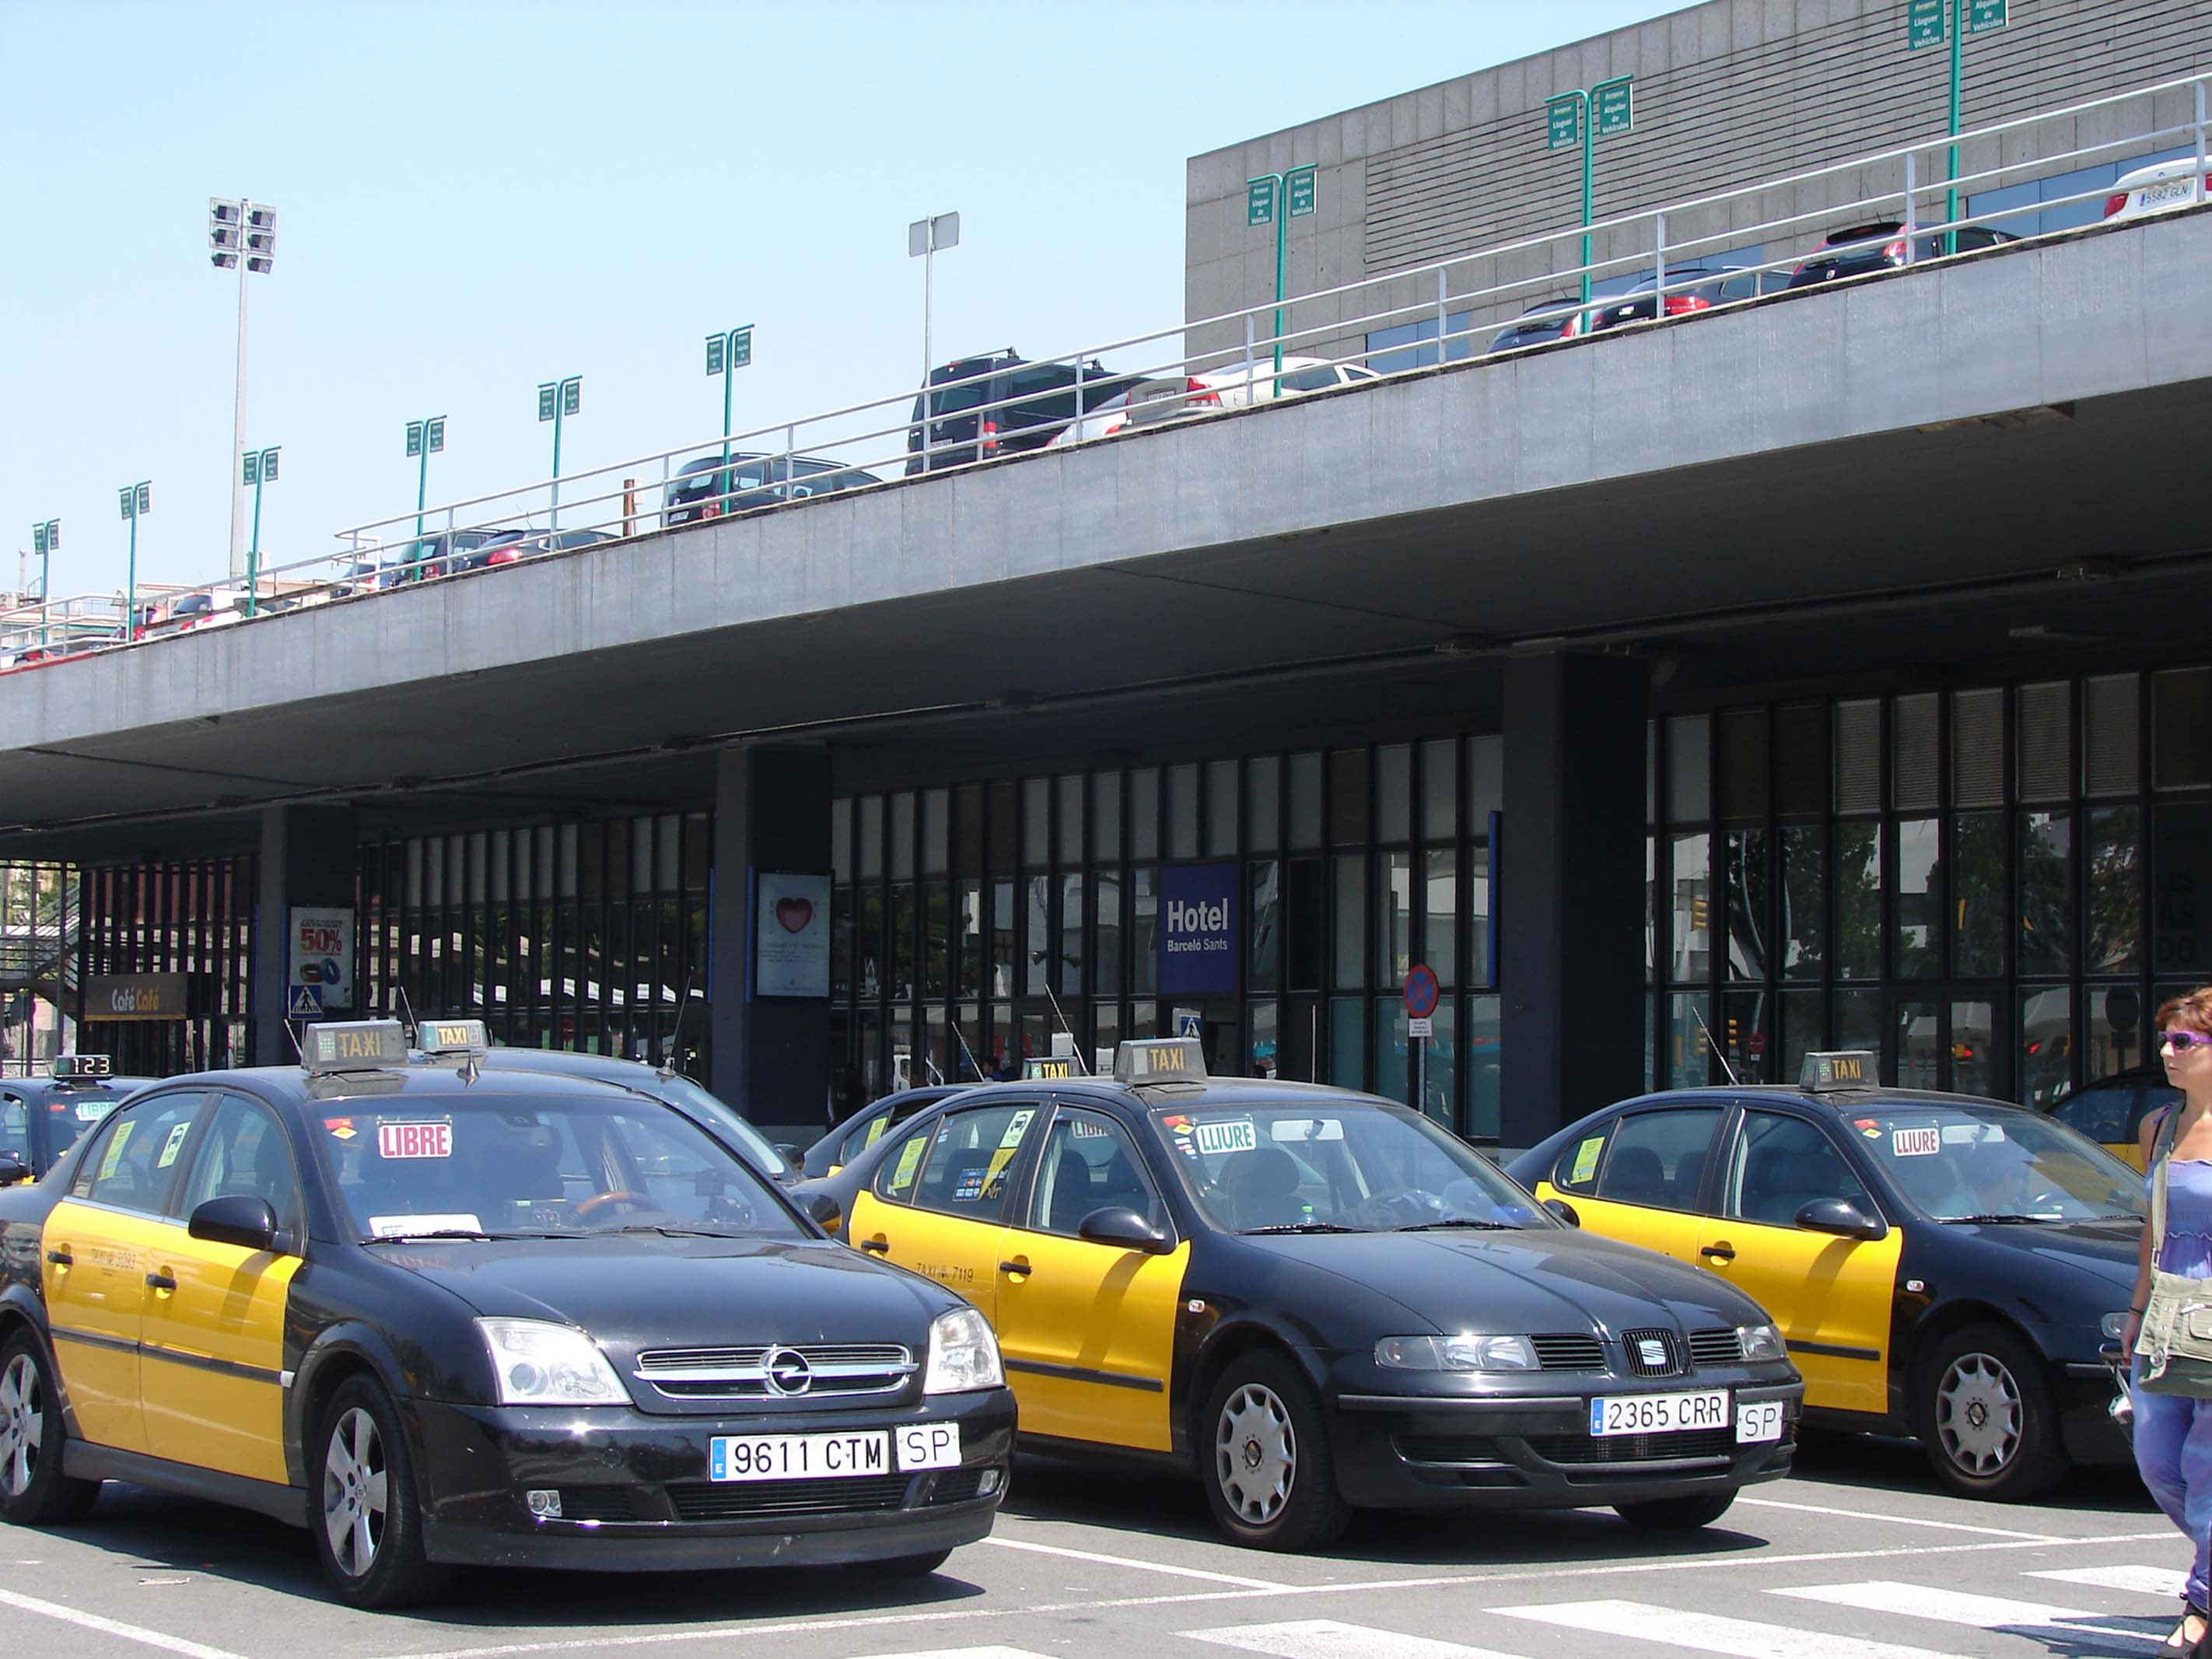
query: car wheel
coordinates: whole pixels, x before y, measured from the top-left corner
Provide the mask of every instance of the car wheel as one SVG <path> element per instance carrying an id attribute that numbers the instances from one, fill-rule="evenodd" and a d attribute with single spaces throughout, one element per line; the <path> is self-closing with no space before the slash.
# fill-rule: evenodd
<path id="1" fill-rule="evenodd" d="M 1961 1494 L 2002 1501 L 2021 1501 L 2040 1494 L 2057 1482 L 2069 1468 L 2055 1408 L 2037 1356 L 2023 1340 L 1999 1325 L 1966 1326 L 1944 1339 L 1925 1355 L 1917 1370 L 1917 1411 L 1922 1443 L 1940 1480 Z"/>
<path id="2" fill-rule="evenodd" d="M 950 1548 L 894 1558 L 861 1565 L 859 1570 L 894 1577 L 921 1577 L 928 1576 L 938 1571 L 951 1556 Z"/>
<path id="3" fill-rule="evenodd" d="M 359 1607 L 386 1608 L 412 1605 L 435 1593 L 447 1575 L 423 1554 L 421 1512 L 408 1452 L 394 1407 L 384 1389 L 371 1377 L 358 1375 L 342 1383 L 324 1414 L 314 1484 L 315 1511 L 312 1530 L 321 1569 L 340 1600 Z"/>
<path id="4" fill-rule="evenodd" d="M 1206 1496 L 1218 1524 L 1234 1540 L 1251 1547 L 1294 1552 L 1326 1545 L 1341 1534 L 1352 1513 L 1336 1489 L 1332 1452 L 1317 1396 L 1287 1358 L 1262 1351 L 1234 1361 L 1215 1383 L 1206 1407 L 1199 1449 Z"/>
<path id="5" fill-rule="evenodd" d="M 0 1350 L 0 1517 L 17 1526 L 62 1525 L 82 1518 L 97 1495 L 100 1482 L 71 1479 L 63 1474 L 63 1449 L 67 1436 L 60 1403 L 52 1388 L 45 1346 L 32 1331 L 20 1330 Z"/>
<path id="6" fill-rule="evenodd" d="M 1737 1496 L 1735 1490 L 1617 1504 L 1615 1511 L 1626 1522 L 1642 1528 L 1668 1531 L 1695 1530 L 1711 1524 L 1729 1509 Z"/>

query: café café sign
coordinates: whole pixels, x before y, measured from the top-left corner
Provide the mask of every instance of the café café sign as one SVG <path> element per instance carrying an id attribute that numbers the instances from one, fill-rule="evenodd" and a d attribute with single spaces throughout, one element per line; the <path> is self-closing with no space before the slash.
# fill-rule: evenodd
<path id="1" fill-rule="evenodd" d="M 187 975 L 179 972 L 88 976 L 85 987 L 83 1018 L 88 1021 L 173 1020 L 185 1018 Z"/>

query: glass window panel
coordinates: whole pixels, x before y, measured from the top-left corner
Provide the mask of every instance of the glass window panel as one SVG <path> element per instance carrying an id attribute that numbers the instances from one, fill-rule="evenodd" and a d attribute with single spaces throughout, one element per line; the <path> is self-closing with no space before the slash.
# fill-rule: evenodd
<path id="1" fill-rule="evenodd" d="M 1159 1035 L 1158 1003 L 1151 1000 L 1136 1000 L 1130 1005 L 1130 1023 L 1126 1040 Z"/>
<path id="2" fill-rule="evenodd" d="M 1206 816 L 1205 842 L 1209 856 L 1232 855 L 1237 851 L 1239 828 L 1238 796 L 1238 763 L 1234 760 L 1208 762 L 1206 770 Z"/>
<path id="3" fill-rule="evenodd" d="M 1836 906 L 1838 976 L 1846 979 L 1871 979 L 1881 976 L 1883 958 L 1881 915 L 1882 861 L 1880 825 L 1873 823 L 1841 823 L 1836 826 Z"/>
<path id="4" fill-rule="evenodd" d="M 985 831 L 988 872 L 995 875 L 1012 872 L 1016 865 L 1018 795 L 1015 780 L 1003 779 L 992 782 L 988 792 Z"/>
<path id="5" fill-rule="evenodd" d="M 1117 871 L 1101 871 L 1092 877 L 1091 901 L 1096 940 L 1095 990 L 1103 1000 L 1099 1015 L 1102 1024 L 1107 1018 L 1111 1000 L 1119 998 L 1122 988 L 1121 879 Z"/>
<path id="6" fill-rule="evenodd" d="M 1764 828 L 1728 832 L 1725 836 L 1729 934 L 1726 976 L 1732 980 L 1765 981 L 1769 972 L 1766 932 L 1770 902 L 1769 834 Z"/>
<path id="7" fill-rule="evenodd" d="M 1133 912 L 1130 947 L 1130 983 L 1133 993 L 1148 995 L 1157 989 L 1158 917 L 1158 872 L 1156 867 L 1140 866 L 1132 872 Z M 1133 1028 L 1133 1035 L 1151 1035 L 1148 1029 Z"/>
<path id="8" fill-rule="evenodd" d="M 2161 803 L 2154 806 L 2152 824 L 2152 940 L 2154 970 L 2160 978 L 2203 974 L 2212 965 L 2212 912 L 2207 912 L 2208 899 L 2212 899 L 2212 806 Z"/>
<path id="9" fill-rule="evenodd" d="M 1043 778 L 1024 779 L 1021 785 L 1023 865 L 1026 868 L 1042 867 L 1048 864 L 1050 848 L 1050 805 L 1049 781 Z"/>
<path id="10" fill-rule="evenodd" d="M 1291 860 L 1285 915 L 1289 949 L 1286 958 L 1287 986 L 1292 990 L 1316 990 L 1321 988 L 1326 956 L 1327 899 L 1321 858 L 1302 858 Z"/>
<path id="11" fill-rule="evenodd" d="M 948 939 L 951 889 L 943 880 L 929 880 L 923 884 L 923 994 L 932 998 L 941 998 L 951 994 L 948 978 Z"/>
<path id="12" fill-rule="evenodd" d="M 1801 1075 L 1803 1059 L 1808 1053 L 1823 1049 L 1821 993 L 1816 988 L 1784 988 L 1777 997 L 1780 1030 L 1774 1048 L 1778 1051 L 1777 1064 L 1765 1074 L 1778 1082 L 1792 1083 Z"/>
<path id="13" fill-rule="evenodd" d="M 1256 991 L 1277 989 L 1279 984 L 1282 920 L 1279 860 L 1255 859 L 1249 867 L 1250 935 L 1247 983 L 1249 988 Z"/>
<path id="14" fill-rule="evenodd" d="M 1121 1019 L 1121 1004 L 1113 1000 L 1102 1000 L 1095 1006 L 1093 1018 L 1094 1045 L 1098 1053 L 1092 1058 L 1100 1062 L 1097 1068 L 1103 1073 L 1109 1073 L 1114 1052 L 1124 1037 Z"/>
<path id="15" fill-rule="evenodd" d="M 1493 904 L 1490 873 L 1490 851 L 1486 839 L 1470 839 L 1468 848 L 1467 902 L 1468 922 L 1467 932 L 1467 960 L 1462 978 L 1468 986 L 1489 986 L 1496 982 L 1492 933 Z"/>
<path id="16" fill-rule="evenodd" d="M 1489 815 L 1503 811 L 1503 780 L 1504 740 L 1501 735 L 1474 737 L 1468 740 L 1468 822 L 1469 836 L 1485 833 Z"/>
<path id="17" fill-rule="evenodd" d="M 1196 857 L 1199 848 L 1199 767 L 1193 762 L 1167 768 L 1167 856 L 1176 860 Z"/>
<path id="18" fill-rule="evenodd" d="M 1388 844 L 1410 840 L 1411 749 L 1407 744 L 1384 744 L 1375 751 L 1376 840 Z"/>
<path id="19" fill-rule="evenodd" d="M 1499 1135 L 1502 1070 L 1501 1000 L 1493 994 L 1468 997 L 1465 1066 L 1468 1080 L 1468 1106 L 1466 1133 L 1470 1139 L 1495 1140 Z"/>
<path id="20" fill-rule="evenodd" d="M 2145 1004 L 2134 983 L 2104 985 L 2093 983 L 2084 988 L 2084 1077 L 2090 1081 L 2130 1069 L 2143 1061 L 2145 1030 L 2154 1008 Z M 2025 1016 L 2022 1027 L 2024 1048 L 2028 1036 Z"/>
<path id="21" fill-rule="evenodd" d="M 1340 855 L 1334 859 L 1334 913 L 1333 986 L 1339 988 L 1362 988 L 1365 983 L 1365 923 L 1366 920 L 1365 859 L 1358 854 Z"/>
<path id="22" fill-rule="evenodd" d="M 849 885 L 839 884 L 833 886 L 831 909 L 830 966 L 830 994 L 833 1002 L 843 1002 L 850 997 L 852 984 L 852 951 L 854 933 L 854 890 Z"/>
<path id="23" fill-rule="evenodd" d="M 1951 896 L 1953 970 L 1959 976 L 1991 976 L 2004 971 L 2005 860 L 2002 813 L 1959 813 L 1953 826 L 1955 871 Z"/>
<path id="24" fill-rule="evenodd" d="M 1279 806 L 1279 763 L 1273 755 L 1254 758 L 1246 764 L 1246 787 L 1249 804 L 1248 844 L 1254 853 L 1274 852 L 1278 848 Z"/>
<path id="25" fill-rule="evenodd" d="M 912 882 L 894 882 L 890 888 L 889 924 L 890 927 L 890 992 L 895 1000 L 909 1001 L 915 994 L 916 897 Z"/>
<path id="26" fill-rule="evenodd" d="M 1014 882 L 1002 878 L 989 884 L 990 898 L 988 975 L 988 992 L 994 1000 L 1003 1000 L 1014 994 L 1014 959 L 1016 955 Z"/>
<path id="27" fill-rule="evenodd" d="M 1059 990 L 1063 996 L 1081 994 L 1085 989 L 1085 881 L 1081 874 L 1070 872 L 1060 877 L 1060 911 L 1058 960 Z"/>
<path id="28" fill-rule="evenodd" d="M 1121 850 L 1121 780 L 1119 772 L 1102 772 L 1091 779 L 1093 805 L 1092 831 L 1094 858 L 1103 865 L 1119 862 Z"/>
<path id="29" fill-rule="evenodd" d="M 1898 1000 L 1893 1020 L 1897 1060 L 1897 1087 L 1911 1089 L 1939 1090 L 1942 1088 L 1941 1058 L 1942 1051 L 1938 1005 L 1934 1000 L 1911 998 Z"/>
<path id="30" fill-rule="evenodd" d="M 1668 720 L 1668 822 L 1675 823 L 1700 823 L 1709 816 L 1711 787 L 1711 730 L 1709 716 L 1701 715 L 1672 717 Z"/>
<path id="31" fill-rule="evenodd" d="M 2203 787 L 2212 781 L 2212 669 L 2191 668 L 2158 672 L 2152 680 L 2154 787 L 2160 790 Z"/>
<path id="32" fill-rule="evenodd" d="M 1456 953 L 1457 914 L 1456 848 L 1449 847 L 1431 848 L 1419 855 L 1423 863 L 1424 912 L 1420 948 L 1423 962 L 1435 972 L 1441 985 L 1449 987 L 1458 984 Z"/>
<path id="33" fill-rule="evenodd" d="M 1825 855 L 1822 830 L 1817 825 L 1785 826 L 1778 831 L 1781 872 L 1780 892 L 1783 911 L 1778 933 L 1781 945 L 1780 975 L 1790 980 L 1819 980 L 1824 976 L 1827 956 L 1825 912 Z"/>
<path id="34" fill-rule="evenodd" d="M 1159 775 L 1156 768 L 1134 769 L 1129 775 L 1129 825 L 1130 858 L 1146 860 L 1158 857 Z"/>
<path id="35" fill-rule="evenodd" d="M 1389 1100 L 1411 1104 L 1410 1042 L 1407 1031 L 1407 1016 L 1401 998 L 1377 997 L 1372 1003 L 1376 1057 L 1374 1091 Z"/>
<path id="36" fill-rule="evenodd" d="M 681 890 L 682 818 L 671 813 L 657 819 L 654 836 L 656 860 L 655 886 L 657 891 L 672 893 Z M 516 893 L 521 892 L 522 878 L 518 872 Z M 851 866 L 846 866 L 849 878 Z"/>
<path id="37" fill-rule="evenodd" d="M 2049 1111 L 2073 1092 L 2073 1041 L 2070 988 L 2055 987 L 2022 990 L 2019 995 L 2018 1086 L 2013 1097 L 2026 1104 Z M 2101 1040 L 2109 1028 L 2097 1027 L 2097 1038 Z M 1965 1083 L 1954 1085 L 1965 1091 Z"/>
<path id="38" fill-rule="evenodd" d="M 1833 994 L 1835 1048 L 1839 1050 L 1866 1050 L 1880 1054 L 1883 1051 L 1882 1033 L 1881 994 L 1878 989 L 1839 989 Z"/>
<path id="39" fill-rule="evenodd" d="M 1705 993 L 1678 993 L 1670 997 L 1666 1054 L 1666 1088 L 1702 1087 L 1714 1080 L 1706 1034 L 1711 1024 L 1711 997 Z"/>
<path id="40" fill-rule="evenodd" d="M 915 795 L 912 792 L 897 792 L 890 797 L 888 809 L 890 848 L 890 875 L 895 879 L 909 878 L 915 872 Z"/>
<path id="41" fill-rule="evenodd" d="M 1419 1044 L 1416 1068 L 1419 1080 L 1419 1110 L 1449 1128 L 1454 1125 L 1455 1079 L 1457 1062 L 1455 1002 L 1447 997 L 1441 1000 L 1432 1014 L 1432 1036 Z"/>
<path id="42" fill-rule="evenodd" d="M 1644 916 L 1644 976 L 1647 986 L 1653 982 L 1657 947 L 1656 919 L 1656 837 L 1647 835 L 1644 839 L 1645 910 Z"/>
<path id="43" fill-rule="evenodd" d="M 1042 996 L 1050 982 L 1048 967 L 1053 948 L 1050 916 L 1052 878 L 1039 873 L 1024 878 L 1024 942 L 1025 969 L 1023 988 L 1027 994 Z"/>
<path id="44" fill-rule="evenodd" d="M 1411 968 L 1412 927 L 1411 854 L 1401 850 L 1381 854 L 1377 861 L 1380 881 L 1376 957 L 1380 988 L 1395 988 L 1402 984 L 1406 973 Z"/>
<path id="45" fill-rule="evenodd" d="M 1932 818 L 1901 821 L 1897 824 L 1898 866 L 1896 892 L 1897 971 L 1900 977 L 1930 977 L 1942 973 L 1943 897 L 1941 889 L 1939 821 Z"/>
<path id="46" fill-rule="evenodd" d="M 1316 753 L 1295 754 L 1290 757 L 1290 847 L 1298 850 L 1318 848 L 1322 844 L 1322 757 Z"/>
<path id="47" fill-rule="evenodd" d="M 1257 1000 L 1249 1003 L 1247 1012 L 1248 1043 L 1247 1056 L 1249 1074 L 1255 1078 L 1275 1078 L 1280 1074 L 1280 1053 L 1278 1032 L 1279 1006 L 1273 1000 Z"/>
<path id="48" fill-rule="evenodd" d="M 884 798 L 878 794 L 861 797 L 859 803 L 859 837 L 858 857 L 860 876 L 864 880 L 880 878 L 883 872 L 884 816 Z"/>
<path id="49" fill-rule="evenodd" d="M 703 812 L 684 815 L 683 836 L 683 888 L 689 892 L 704 894 L 708 888 L 712 851 L 711 816 Z"/>
<path id="50" fill-rule="evenodd" d="M 1715 1034 L 1727 1063 L 1724 1074 L 1732 1074 L 1739 1083 L 1769 1080 L 1767 1064 L 1773 1034 L 1771 1030 L 1772 1009 L 1771 994 L 1762 991 L 1730 991 L 1722 998 L 1723 1025 Z"/>
<path id="51" fill-rule="evenodd" d="M 2141 808 L 2130 805 L 2091 809 L 2085 860 L 2087 907 L 2085 970 L 2093 973 L 2127 973 L 2140 969 L 2143 875 L 2142 865 Z"/>
<path id="52" fill-rule="evenodd" d="M 957 994 L 972 996 L 987 988 L 986 927 L 982 883 L 972 878 L 956 883 L 954 924 L 957 929 L 957 945 L 955 968 Z"/>
<path id="53" fill-rule="evenodd" d="M 1335 1086 L 1357 1090 L 1365 1087 L 1365 1000 L 1361 997 L 1331 998 L 1328 1011 L 1329 1031 L 1328 1081 Z"/>
<path id="54" fill-rule="evenodd" d="M 1994 1045 L 1994 1005 L 1986 1000 L 1953 1000 L 1950 1008 L 1950 1074 L 1946 1085 L 1954 1091 L 1990 1097 L 1996 1097 L 2000 1085 L 1996 1054 Z"/>
<path id="55" fill-rule="evenodd" d="M 1421 835 L 1425 840 L 1434 842 L 1457 839 L 1457 740 L 1449 738 L 1425 742 L 1421 745 Z"/>
<path id="56" fill-rule="evenodd" d="M 1711 929 L 1710 836 L 1702 831 L 1671 836 L 1671 865 L 1673 888 L 1672 932 L 1668 980 L 1673 982 L 1703 982 L 1710 977 Z"/>
<path id="57" fill-rule="evenodd" d="M 1368 756 L 1365 749 L 1345 749 L 1329 751 L 1329 837 L 1332 846 L 1362 845 L 1368 838 Z"/>
<path id="58" fill-rule="evenodd" d="M 983 810 L 984 793 L 981 784 L 961 785 L 953 793 L 952 868 L 958 874 L 979 874 L 983 867 Z"/>
<path id="59" fill-rule="evenodd" d="M 951 809 L 950 791 L 941 787 L 922 792 L 923 829 L 922 833 L 922 873 L 933 876 L 947 874 L 950 867 Z"/>
<path id="60" fill-rule="evenodd" d="M 2072 969 L 2074 915 L 2072 848 L 2073 816 L 2070 811 L 2027 812 L 2021 814 L 2019 873 L 2021 898 L 2018 971 L 2021 975 L 2067 974 Z M 1970 872 L 1961 849 L 1962 879 Z M 1959 971 L 1997 971 L 1971 969 L 1962 965 Z"/>
<path id="61" fill-rule="evenodd" d="M 1079 775 L 1062 775 L 1057 781 L 1059 818 L 1056 831 L 1057 862 L 1062 866 L 1080 865 L 1084 860 L 1085 778 Z"/>

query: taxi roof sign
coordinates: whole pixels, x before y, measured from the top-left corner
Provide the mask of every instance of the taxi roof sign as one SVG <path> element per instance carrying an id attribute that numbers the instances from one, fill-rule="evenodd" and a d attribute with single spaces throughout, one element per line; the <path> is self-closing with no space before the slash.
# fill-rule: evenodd
<path id="1" fill-rule="evenodd" d="M 389 1069 L 404 1070 L 410 1061 L 406 1030 L 398 1020 L 370 1021 L 326 1023 L 308 1027 L 304 1036 L 302 1060 L 307 1071 L 316 1075 Z"/>
<path id="2" fill-rule="evenodd" d="M 464 1054 L 471 1057 L 482 1057 L 490 1047 L 486 1021 L 477 1018 L 434 1018 L 423 1020 L 417 1027 L 417 1048 L 428 1055 Z"/>
<path id="3" fill-rule="evenodd" d="M 1120 1044 L 1115 1055 L 1114 1077 L 1123 1083 L 1145 1084 L 1176 1081 L 1200 1082 L 1208 1078 L 1202 1041 L 1197 1038 L 1131 1039 Z"/>
<path id="4" fill-rule="evenodd" d="M 1878 1058 L 1873 1051 L 1808 1052 L 1802 1063 L 1799 1086 L 1808 1093 L 1874 1086 L 1878 1081 Z"/>
<path id="5" fill-rule="evenodd" d="M 107 1078 L 112 1075 L 112 1056 L 105 1054 L 73 1054 L 56 1056 L 52 1062 L 51 1075 L 55 1081 Z"/>
<path id="6" fill-rule="evenodd" d="M 1027 1057 L 1024 1060 L 1022 1075 L 1024 1079 L 1055 1079 L 1073 1078 L 1081 1075 L 1078 1060 L 1071 1054 Z"/>

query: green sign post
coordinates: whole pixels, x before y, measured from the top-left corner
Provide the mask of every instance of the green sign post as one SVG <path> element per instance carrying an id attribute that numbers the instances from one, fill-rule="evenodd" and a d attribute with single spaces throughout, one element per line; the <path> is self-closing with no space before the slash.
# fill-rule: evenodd
<path id="1" fill-rule="evenodd" d="M 422 557 L 422 519 L 427 496 L 427 465 L 429 454 L 443 452 L 445 435 L 446 416 L 409 422 L 406 426 L 406 457 L 418 459 L 418 495 L 416 544 L 413 556 L 418 564 Z"/>
<path id="2" fill-rule="evenodd" d="M 1918 50 L 1948 43 L 1948 132 L 1954 140 L 1961 129 L 1965 36 L 2003 28 L 2008 21 L 2007 0 L 1909 0 L 1907 17 L 1908 50 Z M 1946 224 L 1954 223 L 1959 216 L 1957 192 L 1954 183 L 1946 194 Z M 1947 178 L 1955 181 L 1959 169 L 1959 149 L 1954 141 L 1947 153 Z M 1956 231 L 1946 230 L 1945 253 L 1956 252 Z"/>
<path id="3" fill-rule="evenodd" d="M 135 592 L 137 525 L 139 519 L 150 512 L 150 481 L 143 481 L 119 489 L 121 514 L 130 524 L 129 558 L 126 576 L 126 592 L 121 638 L 126 643 L 135 640 L 137 635 Z"/>
<path id="4" fill-rule="evenodd" d="M 1586 232 L 1594 217 L 1594 156 L 1595 138 L 1628 133 L 1633 126 L 1632 76 L 1622 76 L 1553 95 L 1546 101 L 1547 149 L 1556 149 L 1580 145 L 1582 155 L 1582 222 L 1585 231 L 1580 244 L 1580 301 L 1586 305 L 1590 298 L 1591 239 Z"/>
<path id="5" fill-rule="evenodd" d="M 1285 295 L 1287 220 L 1291 217 L 1310 216 L 1317 210 L 1317 167 L 1310 165 L 1279 173 L 1258 176 L 1247 180 L 1247 228 L 1274 227 L 1276 234 L 1275 293 L 1273 325 L 1274 374 L 1279 378 L 1282 370 L 1284 322 L 1282 307 Z"/>
<path id="6" fill-rule="evenodd" d="M 258 615 L 258 528 L 260 520 L 262 489 L 264 484 L 277 480 L 278 459 L 281 447 L 271 447 L 258 451 L 246 451 L 242 460 L 242 482 L 254 490 L 251 538 L 246 564 L 246 614 L 249 618 Z"/>
<path id="7" fill-rule="evenodd" d="M 553 422 L 553 456 L 550 525 L 557 530 L 562 428 L 564 419 L 580 413 L 580 376 L 572 376 L 558 381 L 542 384 L 538 389 L 538 421 Z"/>
<path id="8" fill-rule="evenodd" d="M 732 392 L 735 370 L 750 365 L 752 325 L 706 336 L 706 373 L 708 377 L 720 376 L 724 380 L 724 441 L 722 455 L 723 474 L 718 485 L 716 495 L 726 496 L 731 486 L 727 473 L 730 459 L 729 440 L 732 427 Z"/>
<path id="9" fill-rule="evenodd" d="M 58 549 L 59 520 L 55 519 L 33 524 L 33 548 L 41 562 L 41 647 L 49 643 L 47 614 L 50 598 L 50 558 Z"/>

